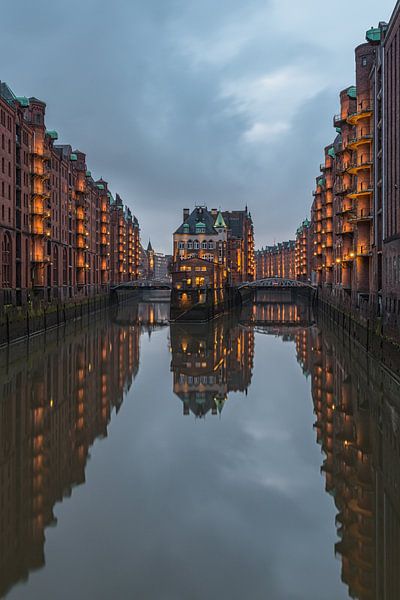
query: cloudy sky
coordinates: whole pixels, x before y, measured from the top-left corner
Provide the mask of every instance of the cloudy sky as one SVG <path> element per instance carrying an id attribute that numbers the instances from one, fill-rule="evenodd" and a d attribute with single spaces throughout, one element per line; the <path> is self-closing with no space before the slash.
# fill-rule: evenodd
<path id="1" fill-rule="evenodd" d="M 3 2 L 0 23 L 0 79 L 7 82 L 17 95 L 37 96 L 47 102 L 47 127 L 57 129 L 60 141 L 86 152 L 93 176 L 103 176 L 133 209 L 141 224 L 144 244 L 150 235 L 155 249 L 169 252 L 172 231 L 180 224 L 182 207 L 198 204 L 235 209 L 248 205 L 255 221 L 256 247 L 291 237 L 300 222 L 309 212 L 313 182 L 322 158 L 322 148 L 333 139 L 332 116 L 337 111 L 339 90 L 354 82 L 353 48 L 364 40 L 365 30 L 390 16 L 396 0 L 337 0 L 329 3 L 318 0 L 88 0 L 16 0 Z"/>

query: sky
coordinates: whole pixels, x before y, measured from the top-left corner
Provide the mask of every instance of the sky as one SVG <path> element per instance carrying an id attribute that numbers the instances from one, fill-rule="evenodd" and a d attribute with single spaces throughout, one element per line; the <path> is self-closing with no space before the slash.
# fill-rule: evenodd
<path id="1" fill-rule="evenodd" d="M 293 237 L 300 222 L 309 215 L 313 186 L 323 158 L 323 148 L 333 140 L 332 116 L 338 111 L 338 91 L 354 83 L 354 47 L 364 41 L 366 29 L 390 18 L 396 0 L 336 0 L 335 4 L 316 0 L 112 0 L 35 0 L 2 0 L 0 27 L 0 80 L 7 82 L 16 95 L 35 96 L 47 102 L 47 129 L 57 129 L 60 141 L 86 153 L 88 166 L 94 177 L 108 180 L 112 193 L 118 193 L 139 219 L 144 246 L 150 237 L 156 251 L 171 252 L 172 233 L 182 222 L 182 208 L 200 204 L 227 210 L 249 208 L 254 219 L 256 248 Z"/>

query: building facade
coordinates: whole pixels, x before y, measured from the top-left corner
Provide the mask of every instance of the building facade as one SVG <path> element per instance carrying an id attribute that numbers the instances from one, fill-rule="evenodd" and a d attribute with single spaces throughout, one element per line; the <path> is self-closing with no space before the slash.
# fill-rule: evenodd
<path id="1" fill-rule="evenodd" d="M 272 278 L 276 277 L 294 280 L 296 277 L 296 243 L 294 239 L 263 248 L 255 252 L 256 274 L 256 279 Z"/>
<path id="2" fill-rule="evenodd" d="M 224 211 L 222 214 L 227 227 L 228 238 L 227 241 L 227 261 L 229 266 L 230 278 L 232 284 L 236 284 L 254 280 L 256 275 L 255 255 L 254 246 L 254 229 L 251 214 L 246 207 L 244 211 Z M 216 217 L 218 213 L 215 208 L 210 212 Z"/>
<path id="3" fill-rule="evenodd" d="M 325 148 L 325 158 L 316 181 L 311 212 L 312 260 L 312 280 L 327 291 L 335 301 L 366 316 L 382 318 L 388 332 L 399 333 L 400 315 L 400 249 L 399 184 L 400 144 L 400 85 L 399 81 L 400 63 L 400 4 L 398 1 L 389 23 L 382 23 L 366 32 L 366 41 L 355 49 L 355 84 L 340 92 L 340 113 L 333 118 L 336 136 L 332 144 Z"/>
<path id="4" fill-rule="evenodd" d="M 115 211 L 107 183 L 103 180 L 95 181 L 87 167 L 85 154 L 67 145 L 59 145 L 57 131 L 45 129 L 46 104 L 36 98 L 16 97 L 5 83 L 0 83 L 0 307 L 12 305 L 23 306 L 33 302 L 62 302 L 75 298 L 93 296 L 105 292 L 111 283 L 138 277 L 139 255 L 139 228 L 137 220 L 127 208 L 122 207 L 123 230 L 118 230 L 122 237 L 117 236 L 114 229 Z"/>

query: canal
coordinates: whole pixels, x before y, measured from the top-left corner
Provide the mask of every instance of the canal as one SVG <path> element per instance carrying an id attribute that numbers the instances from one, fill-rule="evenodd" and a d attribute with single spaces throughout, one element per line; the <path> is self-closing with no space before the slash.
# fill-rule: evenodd
<path id="1" fill-rule="evenodd" d="M 127 304 L 30 340 L 0 352 L 0 596 L 11 600 L 76 599 L 215 600 L 337 600 L 349 598 L 391 600 L 400 598 L 399 384 L 378 364 L 313 316 L 309 307 L 264 302 L 205 325 L 168 325 L 168 304 Z"/>

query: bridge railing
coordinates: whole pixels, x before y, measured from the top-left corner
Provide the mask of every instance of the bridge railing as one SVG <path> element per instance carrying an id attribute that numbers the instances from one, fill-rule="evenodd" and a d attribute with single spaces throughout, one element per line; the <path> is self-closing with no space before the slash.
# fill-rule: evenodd
<path id="1" fill-rule="evenodd" d="M 239 285 L 237 289 L 246 288 L 307 288 L 312 289 L 313 286 L 309 283 L 296 280 L 274 277 L 276 278 L 267 278 L 259 280 L 249 282 L 245 282 Z"/>

